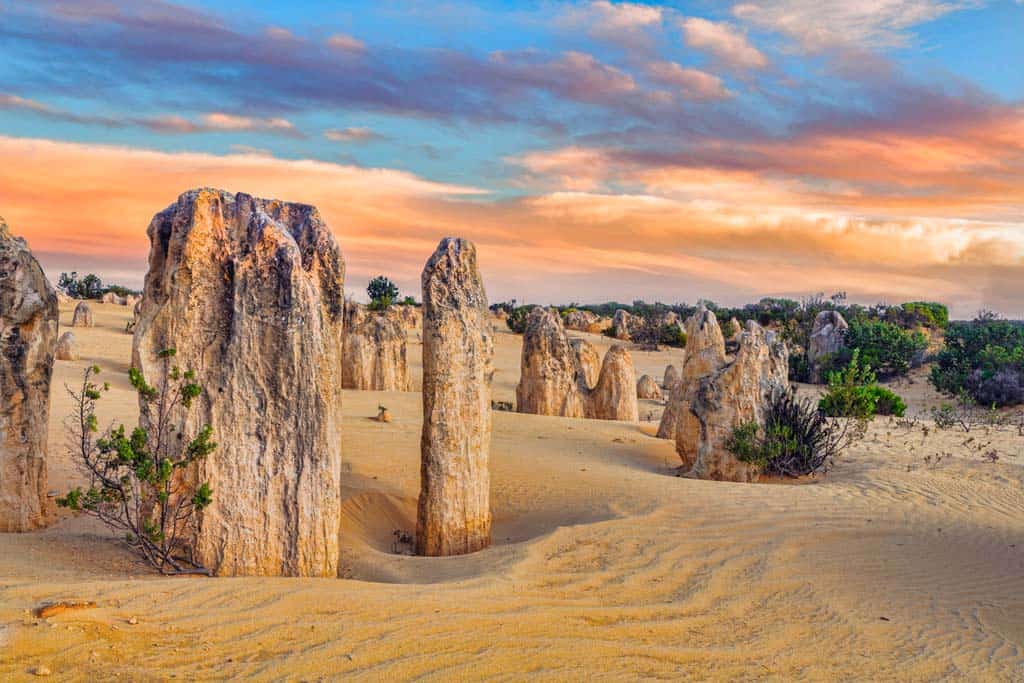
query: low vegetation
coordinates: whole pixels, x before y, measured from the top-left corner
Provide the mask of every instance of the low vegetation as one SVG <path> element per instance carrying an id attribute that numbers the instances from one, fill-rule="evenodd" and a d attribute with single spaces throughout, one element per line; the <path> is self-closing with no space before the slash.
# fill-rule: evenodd
<path id="1" fill-rule="evenodd" d="M 951 396 L 966 394 L 979 405 L 999 407 L 1024 403 L 1024 324 L 999 319 L 990 314 L 984 314 L 972 321 L 950 324 L 946 330 L 944 347 L 931 371 L 930 381 L 939 390 Z"/>
<path id="2" fill-rule="evenodd" d="M 149 420 L 144 420 L 129 433 L 124 425 L 108 428 L 100 437 L 95 405 L 110 386 L 94 381 L 101 370 L 96 366 L 87 367 L 78 390 L 68 388 L 76 409 L 67 423 L 69 443 L 74 457 L 89 482 L 86 488 L 77 487 L 57 500 L 58 505 L 95 516 L 112 529 L 123 534 L 124 541 L 148 563 L 163 574 L 208 573 L 191 556 L 187 541 L 194 527 L 197 513 L 212 503 L 212 492 L 208 484 L 195 482 L 188 469 L 216 449 L 210 426 L 203 427 L 193 434 L 183 434 L 171 418 L 181 409 L 188 410 L 202 391 L 192 371 L 183 371 L 171 363 L 176 351 L 169 349 L 161 352 L 163 376 L 158 386 L 150 386 L 136 368 L 130 370 L 131 384 L 148 407 Z"/>
<path id="3" fill-rule="evenodd" d="M 819 402 L 818 407 L 827 417 L 841 417 L 868 420 L 876 415 L 903 416 L 907 406 L 902 398 L 890 390 L 877 384 L 877 378 L 869 364 L 861 363 L 859 350 L 854 350 L 847 365 L 843 370 L 830 372 L 828 376 L 828 390 Z"/>
<path id="4" fill-rule="evenodd" d="M 140 292 L 115 284 L 104 285 L 101 278 L 91 273 L 81 277 L 75 272 L 70 273 L 62 272 L 58 280 L 58 286 L 64 293 L 73 298 L 82 299 L 98 299 L 109 292 L 121 297 L 140 294 Z"/>
<path id="5" fill-rule="evenodd" d="M 367 287 L 367 293 L 370 299 L 369 310 L 382 310 L 387 308 L 397 302 L 400 294 L 398 286 L 390 279 L 382 275 L 372 278 Z"/>
<path id="6" fill-rule="evenodd" d="M 741 461 L 756 465 L 763 473 L 793 477 L 809 475 L 827 471 L 834 459 L 853 443 L 865 434 L 866 420 L 841 420 L 829 417 L 809 398 L 797 399 L 792 389 L 774 394 L 768 406 L 764 427 L 754 421 L 735 427 L 726 445 L 727 449 Z"/>

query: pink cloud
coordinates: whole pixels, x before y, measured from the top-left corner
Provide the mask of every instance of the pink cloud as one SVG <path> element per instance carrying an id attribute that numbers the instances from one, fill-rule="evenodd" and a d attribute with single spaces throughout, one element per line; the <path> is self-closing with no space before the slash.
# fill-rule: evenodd
<path id="1" fill-rule="evenodd" d="M 686 42 L 691 47 L 708 52 L 717 60 L 731 67 L 741 69 L 761 69 L 766 67 L 768 63 L 766 56 L 749 42 L 746 36 L 733 25 L 723 22 L 714 22 L 703 18 L 691 17 L 680 21 Z"/>
<path id="2" fill-rule="evenodd" d="M 646 70 L 649 77 L 656 82 L 676 88 L 684 98 L 696 100 L 718 100 L 731 98 L 732 94 L 725 86 L 721 78 L 707 72 L 692 68 L 686 68 L 674 62 L 666 62 L 656 61 L 648 64 Z"/>

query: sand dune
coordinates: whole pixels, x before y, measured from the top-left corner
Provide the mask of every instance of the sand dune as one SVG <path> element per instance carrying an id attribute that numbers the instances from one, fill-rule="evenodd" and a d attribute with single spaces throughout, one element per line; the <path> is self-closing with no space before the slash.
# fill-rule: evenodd
<path id="1" fill-rule="evenodd" d="M 420 396 L 416 393 L 346 392 L 342 580 L 280 579 L 169 579 L 153 576 L 92 520 L 64 515 L 44 533 L 0 535 L 0 680 L 24 680 L 41 663 L 66 680 L 204 680 L 249 677 L 259 680 L 382 679 L 590 679 L 851 680 L 1024 680 L 1024 438 L 1012 432 L 984 434 L 901 427 L 884 418 L 824 479 L 790 485 L 753 485 L 687 480 L 672 475 L 678 462 L 672 443 L 651 437 L 657 422 L 637 425 L 496 412 L 492 453 L 493 548 L 463 557 L 423 558 L 401 554 L 394 531 L 413 532 L 419 480 Z M 50 489 L 63 492 L 78 479 L 64 448 L 60 422 L 70 406 L 62 388 L 89 363 L 99 363 L 114 389 L 100 402 L 100 419 L 133 420 L 138 410 L 125 376 L 131 351 L 124 306 L 97 305 L 95 328 L 76 330 L 83 360 L 56 364 L 51 435 Z M 503 330 L 497 334 L 495 400 L 512 400 L 518 375 L 519 338 Z M 29 610 L 55 599 L 92 599 L 98 606 L 40 621 Z M 633 352 L 639 373 L 658 377 L 682 352 Z M 935 399 L 919 376 L 905 392 L 918 412 Z M 1001 454 L 998 463 L 983 462 L 971 437 L 988 442 Z M 390 425 L 367 419 L 385 404 L 396 418 Z M 644 401 L 640 412 L 661 413 L 658 403 Z M 409 351 L 418 377 L 419 348 Z M 948 453 L 936 466 L 923 458 Z M 590 336 L 604 351 L 611 340 Z"/>

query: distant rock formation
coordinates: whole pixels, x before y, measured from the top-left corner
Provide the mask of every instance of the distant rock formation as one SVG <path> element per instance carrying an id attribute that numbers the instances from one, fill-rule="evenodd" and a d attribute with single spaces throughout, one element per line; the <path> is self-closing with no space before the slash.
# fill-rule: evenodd
<path id="1" fill-rule="evenodd" d="M 426 264 L 422 276 L 423 316 L 423 423 L 421 439 L 421 488 L 418 504 L 416 551 L 418 555 L 445 556 L 474 552 L 490 545 L 492 520 L 489 502 L 489 455 L 491 431 L 491 385 L 494 341 L 485 290 L 478 270 L 475 246 L 465 239 L 444 238 Z"/>
<path id="2" fill-rule="evenodd" d="M 72 327 L 94 327 L 94 320 L 91 308 L 86 302 L 82 301 L 77 304 L 73 314 Z"/>
<path id="3" fill-rule="evenodd" d="M 586 417 L 593 419 L 614 420 L 634 422 L 639 421 L 639 412 L 636 388 L 637 384 L 636 374 L 630 353 L 624 346 L 614 345 L 605 355 L 597 385 L 587 396 Z"/>
<path id="4" fill-rule="evenodd" d="M 591 326 L 598 323 L 599 319 L 597 315 L 590 311 L 586 310 L 572 310 L 565 315 L 564 320 L 566 329 L 585 332 L 590 332 Z"/>
<path id="5" fill-rule="evenodd" d="M 101 298 L 101 303 L 108 304 L 112 304 L 126 306 L 128 302 L 126 297 L 120 296 L 113 292 L 106 292 Z"/>
<path id="6" fill-rule="evenodd" d="M 382 311 L 373 311 L 353 301 L 347 301 L 346 306 L 346 318 L 342 360 L 342 384 L 344 389 L 387 391 L 411 391 L 407 360 L 407 334 L 403 306 L 391 306 Z"/>
<path id="7" fill-rule="evenodd" d="M 685 330 L 687 335 L 686 354 L 678 380 L 671 388 L 667 387 L 669 398 L 657 432 L 658 438 L 675 439 L 679 422 L 686 418 L 685 413 L 692 394 L 701 378 L 710 375 L 726 362 L 725 342 L 715 314 L 701 305 L 697 310 L 685 323 Z"/>
<path id="8" fill-rule="evenodd" d="M 399 316 L 406 329 L 411 330 L 416 330 L 422 328 L 422 310 L 420 306 L 406 305 L 401 305 L 396 307 Z"/>
<path id="9" fill-rule="evenodd" d="M 739 340 L 740 348 L 734 360 L 700 379 L 693 392 L 687 396 L 687 402 L 676 430 L 676 449 L 683 463 L 683 470 L 696 478 L 743 482 L 756 481 L 759 475 L 758 467 L 741 461 L 725 447 L 734 428 L 748 422 L 763 423 L 766 405 L 774 392 L 785 390 L 788 384 L 788 352 L 784 343 L 775 339 L 774 333 L 766 332 L 755 321 L 749 321 Z"/>
<path id="10" fill-rule="evenodd" d="M 50 388 L 58 328 L 58 303 L 56 293 L 23 239 L 12 236 L 4 220 L 0 217 L 0 532 L 24 532 L 45 525 L 47 477 L 47 439 L 50 404 Z"/>
<path id="11" fill-rule="evenodd" d="M 79 359 L 76 342 L 72 332 L 68 331 L 61 335 L 56 346 L 55 353 L 55 359 L 63 361 L 74 361 Z"/>
<path id="12" fill-rule="evenodd" d="M 666 368 L 663 379 L 662 386 L 666 393 L 671 391 L 680 380 L 681 377 L 679 371 L 676 367 L 677 366 L 669 364 Z"/>
<path id="13" fill-rule="evenodd" d="M 596 349 L 586 340 L 569 340 L 557 311 L 536 306 L 529 314 L 524 334 L 520 381 L 517 387 L 517 412 L 566 417 L 637 421 L 636 375 L 630 354 L 624 347 L 614 346 L 606 355 L 600 369 L 595 372 L 598 356 Z"/>
<path id="14" fill-rule="evenodd" d="M 585 383 L 588 390 L 595 387 L 599 378 L 601 367 L 601 358 L 595 346 L 585 339 L 579 338 L 569 340 L 575 356 L 577 368 L 581 374 L 581 378 Z"/>
<path id="15" fill-rule="evenodd" d="M 842 315 L 837 311 L 822 311 L 816 316 L 809 341 L 807 352 L 807 357 L 810 368 L 810 383 L 822 383 L 822 364 L 827 358 L 843 349 L 845 345 L 845 337 L 849 327 Z"/>
<path id="16" fill-rule="evenodd" d="M 536 306 L 528 314 L 523 339 L 521 366 L 521 378 L 516 391 L 517 412 L 566 417 L 584 417 L 583 399 L 577 379 L 577 365 L 575 354 L 565 333 L 561 318 L 556 310 Z"/>
<path id="17" fill-rule="evenodd" d="M 612 320 L 612 326 L 613 334 L 616 339 L 627 341 L 631 339 L 632 328 L 634 324 L 633 317 L 630 313 L 623 309 L 617 309 Z"/>
<path id="18" fill-rule="evenodd" d="M 637 383 L 637 397 L 641 399 L 654 400 L 661 400 L 663 397 L 661 389 L 658 386 L 656 381 L 648 375 L 641 376 Z"/>
<path id="19" fill-rule="evenodd" d="M 217 575 L 338 576 L 339 549 L 342 406 L 341 356 L 344 312 L 344 263 L 337 243 L 315 207 L 209 189 L 191 190 L 153 218 L 148 230 L 151 246 L 143 298 L 133 344 L 133 363 L 151 383 L 161 381 L 157 354 L 168 347 L 177 349 L 175 364 L 195 371 L 204 390 L 189 412 L 173 416 L 188 433 L 210 424 L 218 446 L 192 476 L 211 485 L 214 502 L 203 511 L 192 539 L 197 560 Z M 146 404 L 141 404 L 143 422 L 149 419 Z"/>

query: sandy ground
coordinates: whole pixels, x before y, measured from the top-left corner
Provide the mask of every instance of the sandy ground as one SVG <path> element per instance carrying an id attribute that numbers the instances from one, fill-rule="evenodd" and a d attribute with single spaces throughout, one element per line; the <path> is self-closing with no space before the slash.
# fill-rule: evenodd
<path id="1" fill-rule="evenodd" d="M 905 427 L 885 418 L 821 480 L 793 485 L 750 485 L 689 480 L 672 476 L 677 461 L 672 444 L 652 437 L 657 423 L 628 424 L 495 413 L 492 457 L 493 548 L 459 558 L 418 558 L 394 553 L 394 530 L 413 531 L 418 481 L 419 394 L 348 392 L 345 397 L 345 496 L 342 505 L 343 580 L 162 578 L 151 574 L 91 519 L 65 516 L 43 533 L 0 535 L 0 680 L 29 680 L 35 667 L 46 666 L 58 680 L 265 680 L 524 679 L 905 680 L 1024 680 L 1024 439 L 1015 431 L 938 431 L 927 420 Z M 130 354 L 126 308 L 96 306 L 97 328 L 76 331 L 84 360 L 56 364 L 51 439 L 51 489 L 64 492 L 78 477 L 63 447 L 61 420 L 70 407 L 61 385 L 76 378 L 87 363 L 98 363 L 115 388 L 101 402 L 101 418 L 132 420 L 138 410 L 125 378 Z M 520 338 L 499 331 L 495 399 L 511 401 L 518 376 Z M 59 599 L 93 600 L 97 607 L 38 620 L 30 610 Z M 676 352 L 633 354 L 639 370 L 660 379 L 666 363 L 682 359 Z M 919 375 L 905 391 L 918 414 L 936 399 Z M 370 421 L 381 403 L 396 416 L 392 425 Z M 640 413 L 661 413 L 657 402 L 644 402 Z M 990 464 L 980 454 L 995 449 L 1001 459 Z M 418 367 L 419 348 L 409 350 Z"/>

